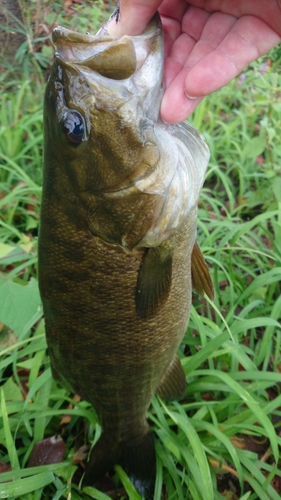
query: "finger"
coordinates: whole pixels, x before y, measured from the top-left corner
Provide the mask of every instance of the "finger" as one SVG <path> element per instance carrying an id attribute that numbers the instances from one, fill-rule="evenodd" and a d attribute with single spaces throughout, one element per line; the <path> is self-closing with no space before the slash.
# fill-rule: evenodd
<path id="1" fill-rule="evenodd" d="M 187 72 L 200 60 L 214 50 L 220 45 L 231 30 L 237 21 L 237 17 L 223 13 L 217 12 L 207 17 L 205 12 L 205 23 L 199 38 L 197 34 L 196 40 L 198 40 L 190 55 L 186 60 L 184 67 L 185 71 Z M 183 31 L 190 30 L 188 20 L 184 18 L 183 23 Z"/>
<path id="2" fill-rule="evenodd" d="M 201 37 L 210 16 L 210 14 L 203 10 L 192 7 L 190 7 L 185 14 L 182 21 L 183 26 L 182 29 L 176 21 L 167 20 L 164 16 L 162 20 L 165 33 L 169 36 L 175 36 L 174 44 L 170 39 L 170 46 L 167 47 L 167 41 L 165 38 L 165 53 L 166 57 L 165 61 L 164 78 L 164 83 L 167 88 L 189 60 L 190 56 L 193 52 L 196 42 Z M 178 28 L 177 33 L 173 25 L 176 24 Z"/>
<path id="3" fill-rule="evenodd" d="M 121 0 L 120 5 L 120 13 L 118 23 L 114 20 L 108 25 L 107 29 L 110 34 L 118 36 L 127 35 L 131 35 L 133 36 L 142 34 L 149 22 L 157 10 L 162 0 Z"/>
<path id="4" fill-rule="evenodd" d="M 184 69 L 185 73 L 185 92 L 190 96 L 204 96 L 219 89 L 225 85 L 235 77 L 251 62 L 266 53 L 280 42 L 281 37 L 262 21 L 256 17 L 252 16 L 244 16 L 237 21 L 224 39 L 214 50 L 203 57 L 191 68 Z"/>
<path id="5" fill-rule="evenodd" d="M 185 119 L 195 108 L 201 99 L 196 98 L 190 99 L 190 96 L 204 96 L 219 89 L 225 85 L 241 72 L 247 64 L 264 54 L 269 50 L 280 42 L 280 37 L 266 24 L 254 16 L 245 16 L 237 21 L 221 43 L 211 52 L 201 58 L 192 68 L 187 64 L 174 79 L 167 89 L 162 100 L 161 111 L 162 118 L 169 123 L 176 123 Z"/>
<path id="6" fill-rule="evenodd" d="M 188 98 L 185 93 L 185 74 L 181 71 L 178 75 L 174 81 L 168 88 L 164 94 L 161 105 L 160 113 L 161 117 L 165 122 L 170 123 L 177 123 L 181 122 L 187 118 L 203 98 L 204 97 L 200 97 L 193 99 Z"/>
<path id="7" fill-rule="evenodd" d="M 160 15 L 177 21 L 181 22 L 185 12 L 189 7 L 189 2 L 186 0 L 187 1 L 179 0 L 163 0 L 160 5 L 159 10 Z"/>
<path id="8" fill-rule="evenodd" d="M 182 70 L 186 61 L 192 52 L 196 43 L 194 39 L 185 34 L 181 34 L 179 38 L 174 42 L 170 51 L 169 55 L 165 57 L 164 62 L 164 73 L 163 82 L 166 88 L 168 88 Z"/>
<path id="9" fill-rule="evenodd" d="M 201 10 L 192 7 L 185 15 L 183 21 L 183 29 L 190 32 L 192 35 L 182 34 L 176 41 L 171 49 L 170 56 L 166 59 L 164 72 L 165 78 L 166 91 L 162 102 L 161 111 L 161 115 L 164 120 L 170 123 L 179 122 L 187 118 L 199 103 L 202 99 L 196 98 L 202 96 L 200 89 L 196 89 L 196 92 L 189 94 L 195 98 L 189 98 L 187 94 L 186 87 L 186 83 L 189 73 L 193 70 L 194 64 L 197 68 L 201 60 L 206 60 L 209 54 L 213 52 L 221 43 L 225 38 L 234 25 L 237 20 L 235 17 L 221 13 L 215 13 L 211 15 Z M 191 22 L 193 17 L 198 19 L 197 25 Z"/>
<path id="10" fill-rule="evenodd" d="M 184 92 L 184 80 L 182 83 L 172 95 L 166 91 L 162 100 L 161 108 L 160 113 L 161 117 L 165 122 L 170 123 L 179 123 L 185 120 L 194 110 L 201 101 L 202 101 L 203 97 L 200 97 L 193 99 L 188 98 Z"/>
<path id="11" fill-rule="evenodd" d="M 166 58 L 169 54 L 174 43 L 179 37 L 181 33 L 181 24 L 180 22 L 170 18 L 166 18 L 162 16 L 161 15 L 162 26 L 163 24 L 164 38 L 164 53 Z"/>
<path id="12" fill-rule="evenodd" d="M 195 5 L 210 12 L 220 11 L 229 14 L 233 15 L 239 19 L 243 16 L 254 15 L 261 19 L 277 33 L 281 36 L 281 0 L 270 0 L 266 1 L 260 0 L 237 0 L 233 1 L 227 0 L 188 0 L 190 4 Z"/>

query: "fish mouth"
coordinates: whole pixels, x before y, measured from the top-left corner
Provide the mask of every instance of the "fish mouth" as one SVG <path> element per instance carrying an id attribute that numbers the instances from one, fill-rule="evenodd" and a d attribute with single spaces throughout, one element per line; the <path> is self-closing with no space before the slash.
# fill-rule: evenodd
<path id="1" fill-rule="evenodd" d="M 78 33 L 59 26 L 54 29 L 52 35 L 52 41 L 55 47 L 55 53 L 58 58 L 64 62 L 84 67 L 97 72 L 104 77 L 116 80 L 121 80 L 126 79 L 133 75 L 142 65 L 146 59 L 151 48 L 151 44 L 153 39 L 161 34 L 162 31 L 160 18 L 157 14 L 150 22 L 142 35 L 134 36 L 129 36 L 125 35 L 120 37 L 109 35 L 106 31 L 106 25 L 100 30 L 101 34 L 94 35 Z"/>

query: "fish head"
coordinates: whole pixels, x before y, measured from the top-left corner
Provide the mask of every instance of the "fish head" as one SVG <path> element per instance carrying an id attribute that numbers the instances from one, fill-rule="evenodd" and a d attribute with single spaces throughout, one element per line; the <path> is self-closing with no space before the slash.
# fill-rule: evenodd
<path id="1" fill-rule="evenodd" d="M 94 193 L 119 191 L 133 184 L 153 171 L 159 159 L 159 153 L 154 131 L 154 125 L 158 118 L 162 94 L 163 54 L 163 36 L 160 18 L 156 15 L 149 24 L 143 35 L 116 37 L 108 35 L 97 35 L 81 34 L 59 27 L 53 30 L 53 42 L 55 46 L 55 61 L 47 86 L 45 97 L 45 164 L 52 165 L 63 170 L 61 181 L 62 189 L 66 189 L 69 181 L 78 193 L 88 191 Z"/>

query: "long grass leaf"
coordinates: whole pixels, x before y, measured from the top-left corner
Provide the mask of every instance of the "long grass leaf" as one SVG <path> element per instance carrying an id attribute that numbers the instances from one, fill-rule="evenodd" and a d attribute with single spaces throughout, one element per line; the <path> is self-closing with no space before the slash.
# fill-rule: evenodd
<path id="1" fill-rule="evenodd" d="M 197 433 L 191 423 L 187 415 L 183 416 L 173 411 L 171 411 L 166 407 L 164 406 L 166 412 L 181 429 L 188 438 L 194 454 L 194 458 L 195 458 L 199 466 L 202 476 L 202 488 L 204 491 L 204 500 L 213 500 L 213 495 L 212 484 L 208 462 L 203 448 Z"/>
<path id="2" fill-rule="evenodd" d="M 82 493 L 89 495 L 89 497 L 94 499 L 97 500 L 110 500 L 110 497 L 107 495 L 96 489 L 92 487 L 85 487 L 84 489 L 83 487 Z"/>
<path id="3" fill-rule="evenodd" d="M 32 492 L 47 485 L 52 483 L 54 480 L 54 474 L 50 471 L 44 473 L 38 474 L 31 477 L 13 481 L 12 483 L 0 483 L 0 498 L 5 499 L 13 497 L 22 498 L 22 495 Z"/>
<path id="4" fill-rule="evenodd" d="M 191 423 L 194 425 L 195 429 L 199 430 L 203 429 L 216 437 L 226 448 L 232 460 L 236 470 L 238 474 L 239 481 L 241 486 L 243 485 L 243 474 L 241 465 L 236 448 L 232 444 L 228 437 L 222 432 L 213 425 L 208 422 L 202 421 L 192 418 L 191 419 Z"/>
<path id="5" fill-rule="evenodd" d="M 259 422 L 264 428 L 267 434 L 271 444 L 274 457 L 277 463 L 278 461 L 279 453 L 278 446 L 276 440 L 276 435 L 275 430 L 271 422 L 265 413 L 261 408 L 258 402 L 253 398 L 249 392 L 234 380 L 227 373 L 223 373 L 216 370 L 203 370 L 200 372 L 217 377 L 230 387 L 241 399 L 250 409 L 258 420 Z"/>
<path id="6" fill-rule="evenodd" d="M 38 377 L 30 388 L 25 400 L 24 405 L 25 408 L 28 404 L 31 398 L 32 399 L 35 394 L 45 383 L 49 381 L 50 378 L 52 378 L 51 368 L 48 368 Z"/>
<path id="7" fill-rule="evenodd" d="M 7 449 L 11 466 L 12 468 L 16 469 L 20 467 L 14 440 L 11 433 L 9 422 L 4 395 L 3 389 L 1 386 L 0 390 L 1 404 L 1 411 L 3 422 L 3 426 L 5 441 L 5 445 Z"/>

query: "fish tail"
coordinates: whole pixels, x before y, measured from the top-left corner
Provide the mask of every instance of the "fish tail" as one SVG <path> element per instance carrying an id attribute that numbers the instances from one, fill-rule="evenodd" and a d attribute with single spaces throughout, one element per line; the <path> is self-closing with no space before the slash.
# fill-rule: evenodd
<path id="1" fill-rule="evenodd" d="M 149 429 L 145 434 L 131 440 L 117 443 L 103 435 L 101 437 L 93 449 L 91 455 L 90 460 L 87 465 L 85 474 L 83 480 L 83 486 L 92 485 L 114 465 L 121 465 L 124 469 L 140 495 L 141 495 L 147 500 L 152 500 L 154 493 L 154 488 L 156 476 L 156 460 L 153 436 Z"/>
<path id="2" fill-rule="evenodd" d="M 95 445 L 91 453 L 89 462 L 86 465 L 86 470 L 82 482 L 82 487 L 88 486 L 92 486 L 114 466 L 116 462 L 117 456 L 117 448 L 116 443 L 112 439 L 108 439 L 106 435 L 103 434 Z"/>
<path id="3" fill-rule="evenodd" d="M 149 500 L 153 498 L 156 475 L 156 463 L 155 450 L 153 436 L 149 429 L 146 434 L 127 442 L 122 445 L 122 450 L 120 464 L 125 470 L 130 478 L 136 489 L 146 500 Z"/>

